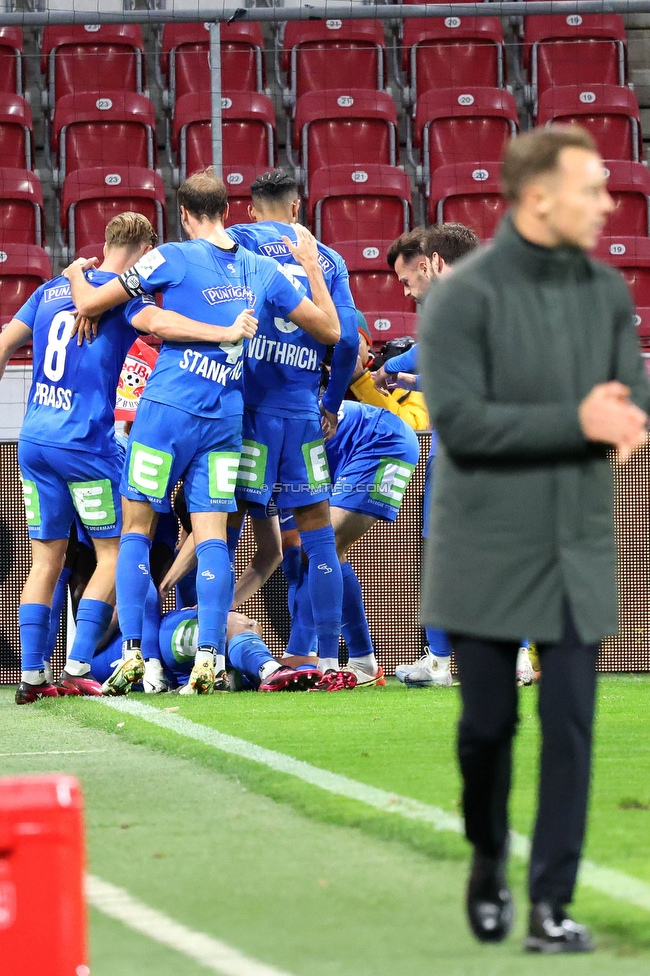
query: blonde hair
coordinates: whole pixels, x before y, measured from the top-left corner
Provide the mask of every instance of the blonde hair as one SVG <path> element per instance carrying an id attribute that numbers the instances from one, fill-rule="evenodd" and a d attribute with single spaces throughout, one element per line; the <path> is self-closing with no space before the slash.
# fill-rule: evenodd
<path id="1" fill-rule="evenodd" d="M 114 217 L 108 224 L 105 231 L 105 241 L 108 248 L 115 248 L 122 247 L 134 250 L 144 244 L 151 244 L 154 248 L 158 242 L 158 236 L 149 220 L 143 214 L 132 212 L 124 212 Z"/>

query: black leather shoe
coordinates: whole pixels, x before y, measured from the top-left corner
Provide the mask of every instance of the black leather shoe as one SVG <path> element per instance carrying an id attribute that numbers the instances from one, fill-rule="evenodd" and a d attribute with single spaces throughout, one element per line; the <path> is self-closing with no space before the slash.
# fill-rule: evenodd
<path id="1" fill-rule="evenodd" d="M 477 939 L 482 942 L 500 942 L 510 933 L 514 919 L 514 910 L 512 896 L 506 880 L 507 857 L 498 858 L 488 857 L 475 851 L 468 885 L 466 904 L 469 923 L 472 930 Z"/>
<path id="2" fill-rule="evenodd" d="M 578 924 L 568 917 L 563 908 L 544 902 L 537 902 L 531 906 L 528 935 L 524 945 L 525 951 L 544 953 L 587 952 L 594 951 L 594 944 L 586 927 Z"/>

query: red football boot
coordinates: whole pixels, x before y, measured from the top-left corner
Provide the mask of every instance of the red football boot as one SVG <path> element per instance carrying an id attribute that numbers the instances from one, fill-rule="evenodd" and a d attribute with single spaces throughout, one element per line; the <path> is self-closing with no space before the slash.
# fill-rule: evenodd
<path id="1" fill-rule="evenodd" d="M 309 690 L 315 692 L 334 692 L 354 689 L 357 684 L 357 678 L 355 674 L 351 672 L 342 670 L 336 671 L 331 670 L 326 672 L 318 682 Z"/>
<path id="2" fill-rule="evenodd" d="M 21 682 L 18 687 L 15 694 L 15 700 L 16 704 L 21 705 L 32 703 L 43 698 L 55 698 L 59 696 L 59 692 L 56 686 L 48 682 L 44 682 L 40 684 L 34 685 L 27 682 Z"/>
<path id="3" fill-rule="evenodd" d="M 280 667 L 261 683 L 258 690 L 262 692 L 285 691 L 303 691 L 310 690 L 321 678 L 321 673 L 315 669 L 304 671 L 295 670 L 285 667 Z"/>
<path id="4" fill-rule="evenodd" d="M 72 675 L 64 670 L 61 674 L 57 683 L 60 695 L 67 696 L 102 696 L 103 693 L 101 684 L 95 680 L 89 672 L 81 676 Z"/>

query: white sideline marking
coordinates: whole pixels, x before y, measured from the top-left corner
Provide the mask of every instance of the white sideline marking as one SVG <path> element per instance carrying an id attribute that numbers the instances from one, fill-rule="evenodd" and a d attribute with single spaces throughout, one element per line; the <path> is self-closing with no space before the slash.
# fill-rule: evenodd
<path id="1" fill-rule="evenodd" d="M 128 891 L 104 881 L 96 876 L 88 875 L 86 879 L 86 891 L 87 901 L 98 910 L 134 930 L 159 943 L 164 944 L 207 968 L 224 976 L 292 976 L 287 972 L 249 958 L 230 946 L 204 933 L 194 931 L 130 895 Z"/>
<path id="2" fill-rule="evenodd" d="M 0 757 L 33 756 L 56 755 L 86 754 L 91 753 L 99 753 L 107 751 L 103 749 L 88 749 L 86 750 L 61 750 L 39 751 L 14 752 L 4 753 L 0 753 Z"/>
<path id="3" fill-rule="evenodd" d="M 430 823 L 435 829 L 463 833 L 463 823 L 459 816 L 414 799 L 398 795 L 314 766 L 308 763 L 191 721 L 176 714 L 164 713 L 152 706 L 123 697 L 119 698 L 96 698 L 91 700 L 198 741 L 222 751 L 259 763 L 280 772 L 291 775 L 331 793 L 353 799 L 384 812 L 397 814 L 407 819 Z M 650 911 L 650 884 L 620 871 L 600 866 L 590 861 L 582 860 L 579 878 L 580 883 L 611 897 Z M 511 832 L 511 849 L 516 856 L 526 859 L 530 851 L 530 842 L 524 835 Z"/>

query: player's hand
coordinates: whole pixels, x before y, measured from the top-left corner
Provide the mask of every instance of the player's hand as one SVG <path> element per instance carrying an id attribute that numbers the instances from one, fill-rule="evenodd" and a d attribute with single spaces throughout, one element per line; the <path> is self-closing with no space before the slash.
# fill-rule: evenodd
<path id="1" fill-rule="evenodd" d="M 158 589 L 158 592 L 161 604 L 162 605 L 173 588 L 173 584 L 170 579 L 169 572 L 162 581 Z"/>
<path id="2" fill-rule="evenodd" d="M 318 251 L 316 239 L 303 225 L 297 223 L 293 225 L 296 232 L 297 241 L 295 245 L 288 237 L 283 236 L 282 241 L 286 244 L 295 260 L 304 267 L 308 264 L 318 264 Z"/>
<path id="3" fill-rule="evenodd" d="M 99 258 L 95 257 L 89 258 L 79 258 L 75 260 L 60 273 L 70 280 L 70 273 L 80 272 L 82 273 L 89 269 L 97 266 Z"/>
<path id="4" fill-rule="evenodd" d="M 393 384 L 395 388 L 413 391 L 417 390 L 418 376 L 415 374 L 404 372 L 399 372 L 393 375 Z"/>
<path id="5" fill-rule="evenodd" d="M 338 415 L 329 411 L 320 403 L 321 419 L 321 426 L 323 437 L 326 442 L 330 440 L 336 433 L 338 426 Z"/>
<path id="6" fill-rule="evenodd" d="M 388 373 L 385 369 L 383 365 L 371 375 L 376 389 L 385 396 L 388 396 L 394 385 L 394 374 Z"/>
<path id="7" fill-rule="evenodd" d="M 242 339 L 253 338 L 257 330 L 258 324 L 258 319 L 254 317 L 253 310 L 245 310 L 238 315 L 232 326 L 227 329 L 228 338 L 225 341 L 236 343 Z"/>
<path id="8" fill-rule="evenodd" d="M 98 319 L 91 319 L 85 316 L 77 315 L 72 331 L 72 336 L 77 336 L 77 345 L 81 346 L 85 338 L 89 345 L 98 333 Z"/>
<path id="9" fill-rule="evenodd" d="M 624 464 L 633 452 L 645 443 L 647 437 L 646 426 L 648 418 L 645 412 L 630 402 L 630 389 L 616 381 L 596 385 L 579 405 L 578 414 L 581 427 L 587 440 L 609 444 L 615 447 L 619 456 L 619 463 Z"/>

